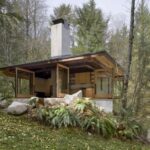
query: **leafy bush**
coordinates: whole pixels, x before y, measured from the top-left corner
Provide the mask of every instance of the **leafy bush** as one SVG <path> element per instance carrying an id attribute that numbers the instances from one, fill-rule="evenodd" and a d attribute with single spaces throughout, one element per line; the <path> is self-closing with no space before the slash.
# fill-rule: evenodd
<path id="1" fill-rule="evenodd" d="M 85 100 L 87 99 L 83 100 L 85 99 L 79 99 L 75 101 L 73 105 L 73 109 L 74 109 L 79 112 L 82 113 L 86 113 L 84 112 L 92 108 L 93 107 L 93 103 L 89 100 Z"/>
<path id="2" fill-rule="evenodd" d="M 68 106 L 58 106 L 60 107 L 50 108 L 41 108 L 38 110 L 38 114 L 39 118 L 40 119 L 46 122 L 52 127 L 56 128 L 67 127 L 71 126 L 74 127 L 78 126 L 78 120 L 74 114 L 69 108 Z"/>
<path id="3" fill-rule="evenodd" d="M 12 78 L 6 77 L 1 77 L 0 75 L 0 84 L 1 82 L 0 87 L 0 96 L 6 98 L 4 99 L 9 99 L 13 97 L 14 97 L 14 80 Z"/>
<path id="4" fill-rule="evenodd" d="M 117 133 L 119 137 L 119 138 L 128 139 L 133 139 L 138 137 L 142 134 L 143 130 L 142 126 L 141 126 L 139 121 L 140 121 L 138 117 L 134 115 L 134 110 L 132 105 L 129 105 L 127 109 L 126 110 L 122 109 L 121 112 L 123 112 L 125 115 L 123 119 L 122 116 L 118 116 L 118 124 L 117 131 L 118 131 Z"/>
<path id="5" fill-rule="evenodd" d="M 133 119 L 129 119 L 121 122 L 119 122 L 117 129 L 118 137 L 120 138 L 133 139 L 140 136 L 142 134 L 142 130 L 143 130 L 139 123 L 135 120 Z"/>
<path id="6" fill-rule="evenodd" d="M 96 105 L 95 105 L 89 100 L 79 99 L 81 100 L 77 100 L 74 105 L 74 108 L 78 117 L 79 119 L 80 117 L 80 125 L 82 128 L 84 130 L 92 132 L 97 133 L 105 137 L 109 137 L 115 135 L 116 129 L 116 122 L 114 118 L 108 114 L 107 114 L 102 111 L 100 111 Z"/>
<path id="7" fill-rule="evenodd" d="M 50 126 L 54 128 L 69 127 L 79 127 L 83 130 L 101 135 L 104 137 L 112 137 L 112 136 L 121 138 L 132 139 L 139 135 L 139 134 L 141 130 L 139 125 L 135 122 L 130 120 L 130 122 L 125 120 L 124 122 L 116 121 L 118 120 L 111 115 L 99 110 L 99 108 L 94 105 L 90 100 L 78 99 L 80 100 L 76 100 L 71 106 L 62 105 L 55 107 L 43 108 L 39 108 L 38 111 L 38 115 L 39 119 L 50 125 Z"/>
<path id="8" fill-rule="evenodd" d="M 103 137 L 107 137 L 114 136 L 116 131 L 116 124 L 113 120 L 106 117 L 96 117 L 93 115 L 94 116 L 89 116 L 85 118 L 83 118 L 82 123 L 82 129 L 92 132 L 97 133 L 103 136 Z"/>

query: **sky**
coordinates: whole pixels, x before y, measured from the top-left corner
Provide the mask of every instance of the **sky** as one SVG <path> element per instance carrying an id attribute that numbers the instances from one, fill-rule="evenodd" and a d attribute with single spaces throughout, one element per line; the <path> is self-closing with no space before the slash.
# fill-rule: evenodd
<path id="1" fill-rule="evenodd" d="M 131 0 L 95 0 L 97 8 L 99 8 L 101 9 L 103 13 L 106 18 L 109 17 L 110 19 L 110 25 L 113 27 L 117 27 L 121 25 L 119 24 L 125 23 L 129 25 L 130 17 L 130 10 Z M 83 3 L 85 3 L 89 1 L 87 0 L 46 0 L 48 5 L 48 11 L 50 14 L 53 13 L 53 9 L 63 3 L 67 4 L 71 4 L 73 6 L 78 6 L 82 7 Z M 136 7 L 139 4 L 140 0 L 136 0 Z M 150 6 L 150 0 L 146 0 L 149 6 Z"/>

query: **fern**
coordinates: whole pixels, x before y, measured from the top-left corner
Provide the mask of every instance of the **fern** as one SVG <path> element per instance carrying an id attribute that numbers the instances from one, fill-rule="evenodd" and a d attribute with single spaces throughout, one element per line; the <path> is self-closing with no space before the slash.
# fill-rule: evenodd
<path id="1" fill-rule="evenodd" d="M 53 108 L 45 108 L 39 109 L 38 116 L 40 117 L 38 118 L 46 122 L 51 126 L 54 128 L 68 127 L 71 126 L 77 126 L 79 125 L 79 121 L 77 116 L 75 116 L 73 112 L 70 110 L 68 106 L 59 106 L 61 107 Z"/>
<path id="2" fill-rule="evenodd" d="M 39 119 L 45 122 L 54 128 L 69 127 L 79 127 L 83 130 L 94 133 L 98 134 L 106 138 L 114 136 L 116 136 L 120 138 L 124 137 L 132 139 L 138 135 L 140 134 L 141 129 L 140 127 L 135 120 L 131 119 L 132 120 L 126 120 L 123 122 L 117 122 L 117 121 L 114 117 L 99 110 L 91 101 L 87 100 L 79 99 L 72 105 L 74 106 L 61 106 L 46 108 L 40 108 L 38 111 L 38 115 Z M 123 128 L 119 130 L 118 126 L 123 123 Z"/>

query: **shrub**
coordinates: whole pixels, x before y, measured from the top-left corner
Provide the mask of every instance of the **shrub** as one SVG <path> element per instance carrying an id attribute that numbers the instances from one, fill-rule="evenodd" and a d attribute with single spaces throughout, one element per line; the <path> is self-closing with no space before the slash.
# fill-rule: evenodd
<path id="1" fill-rule="evenodd" d="M 85 99 L 79 99 L 75 101 L 73 105 L 73 109 L 76 111 L 81 112 L 79 113 L 84 113 L 85 112 L 93 107 L 93 103 L 89 100 L 85 100 L 87 99 L 83 100 Z"/>
<path id="2" fill-rule="evenodd" d="M 142 133 L 142 129 L 143 130 L 139 123 L 135 120 L 130 118 L 129 117 L 127 121 L 127 119 L 123 121 L 119 122 L 117 129 L 118 132 L 117 133 L 119 138 L 132 139 L 139 137 Z"/>
<path id="3" fill-rule="evenodd" d="M 97 133 L 105 137 L 109 137 L 115 135 L 116 131 L 116 121 L 113 117 L 108 114 L 107 114 L 102 111 L 100 111 L 98 107 L 91 102 L 93 101 L 88 100 L 80 99 L 76 101 L 73 106 L 74 108 L 74 110 L 80 121 L 80 125 L 82 129 L 88 131 L 92 132 Z"/>
<path id="4" fill-rule="evenodd" d="M 102 135 L 103 137 L 107 137 L 114 136 L 116 132 L 116 123 L 111 119 L 104 117 L 100 116 L 102 117 L 89 116 L 85 118 L 83 118 L 82 123 L 82 129 L 92 132 Z"/>
<path id="5" fill-rule="evenodd" d="M 40 119 L 44 121 L 50 125 L 50 126 L 54 128 L 69 127 L 74 127 L 78 126 L 78 120 L 74 113 L 70 110 L 68 106 L 58 106 L 60 107 L 50 108 L 41 108 L 38 110 L 38 114 L 39 118 Z"/>
<path id="6" fill-rule="evenodd" d="M 110 137 L 114 136 L 122 139 L 126 138 L 127 139 L 132 139 L 139 135 L 139 134 L 141 130 L 140 126 L 134 121 L 136 120 L 130 120 L 118 121 L 111 115 L 99 110 L 90 100 L 78 99 L 71 105 L 70 106 L 62 105 L 55 107 L 43 108 L 39 108 L 38 111 L 38 116 L 40 120 L 42 120 L 49 125 L 54 128 L 69 127 L 79 127 L 83 130 L 101 135 L 104 137 Z"/>

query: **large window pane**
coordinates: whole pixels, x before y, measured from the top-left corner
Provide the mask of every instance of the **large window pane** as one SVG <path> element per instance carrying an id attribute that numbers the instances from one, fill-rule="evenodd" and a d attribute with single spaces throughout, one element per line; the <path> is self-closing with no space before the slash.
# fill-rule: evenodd
<path id="1" fill-rule="evenodd" d="M 21 69 L 17 69 L 17 96 L 20 97 L 25 97 L 33 95 L 33 73 L 31 72 L 25 71 Z"/>
<path id="2" fill-rule="evenodd" d="M 60 92 L 63 93 L 67 93 L 68 89 L 68 70 L 67 70 L 63 68 L 59 68 L 59 78 Z"/>
<path id="3" fill-rule="evenodd" d="M 112 93 L 112 81 L 111 77 L 107 77 L 97 76 L 96 81 L 96 95 L 101 97 L 102 95 L 102 97 L 106 95 L 108 95 Z"/>
<path id="4" fill-rule="evenodd" d="M 64 94 L 69 93 L 69 68 L 65 66 L 58 64 L 57 73 L 57 96 L 60 97 L 64 97 Z"/>

